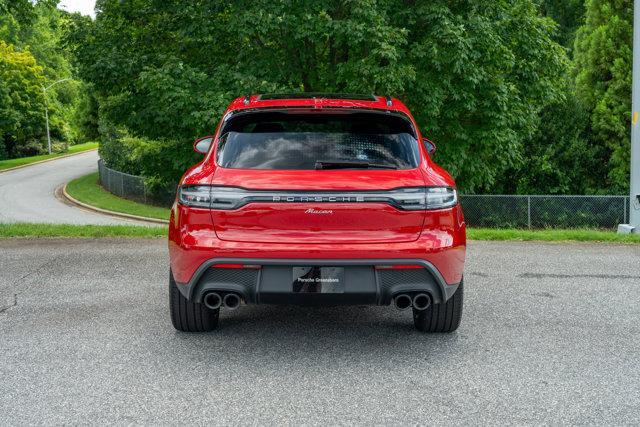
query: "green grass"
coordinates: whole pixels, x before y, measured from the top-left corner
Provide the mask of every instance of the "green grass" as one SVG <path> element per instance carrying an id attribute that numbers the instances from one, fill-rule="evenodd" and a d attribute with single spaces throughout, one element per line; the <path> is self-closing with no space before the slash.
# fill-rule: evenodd
<path id="1" fill-rule="evenodd" d="M 98 183 L 98 172 L 79 178 L 68 183 L 67 188 L 68 194 L 77 200 L 92 206 L 112 211 L 145 217 L 151 218 L 168 220 L 170 215 L 170 209 L 142 204 L 115 196 L 101 187 Z"/>
<path id="2" fill-rule="evenodd" d="M 165 237 L 167 234 L 167 228 L 162 226 L 154 227 L 119 225 L 108 226 L 102 225 L 77 225 L 55 224 L 37 224 L 17 223 L 15 224 L 0 224 L 0 238 L 29 237 L 62 237 L 69 238 L 73 237 L 96 238 L 114 237 L 145 238 Z"/>
<path id="3" fill-rule="evenodd" d="M 67 155 L 81 152 L 98 148 L 98 142 L 89 142 L 82 144 L 74 145 L 70 146 L 66 152 L 57 153 L 28 157 L 5 160 L 0 161 L 0 170 L 7 169 L 40 161 L 59 157 Z"/>
<path id="4" fill-rule="evenodd" d="M 609 231 L 582 229 L 577 229 L 573 230 L 565 229 L 531 230 L 509 229 L 482 229 L 468 228 L 467 233 L 468 239 L 475 240 L 516 241 L 556 241 L 561 242 L 565 241 L 584 242 L 602 242 L 625 243 L 640 243 L 640 235 L 636 234 L 632 235 L 620 235 L 613 231 Z"/>

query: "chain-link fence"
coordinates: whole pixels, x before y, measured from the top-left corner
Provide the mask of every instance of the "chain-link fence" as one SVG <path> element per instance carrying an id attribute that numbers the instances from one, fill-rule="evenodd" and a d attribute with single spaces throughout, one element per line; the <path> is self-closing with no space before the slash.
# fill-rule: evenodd
<path id="1" fill-rule="evenodd" d="M 148 204 L 171 205 L 175 196 L 175 189 L 170 188 L 158 190 L 151 192 L 146 185 L 143 177 L 133 175 L 114 170 L 109 168 L 105 165 L 103 160 L 98 160 L 99 180 L 102 186 L 110 192 L 121 197 Z"/>
<path id="2" fill-rule="evenodd" d="M 628 222 L 629 196 L 583 196 L 571 195 L 567 196 L 545 195 L 462 195 L 461 200 L 467 225 L 473 227 L 510 228 L 602 228 L 615 229 L 619 224 Z M 173 201 L 175 194 L 175 188 L 150 192 L 145 184 L 144 178 L 109 169 L 101 159 L 99 165 L 100 182 L 104 188 L 121 197 L 142 202 L 169 206 Z"/>
<path id="3" fill-rule="evenodd" d="M 548 195 L 462 195 L 461 200 L 467 224 L 474 227 L 511 228 L 615 228 L 619 224 L 628 222 L 629 196 L 588 196 L 570 195 L 566 196 Z"/>

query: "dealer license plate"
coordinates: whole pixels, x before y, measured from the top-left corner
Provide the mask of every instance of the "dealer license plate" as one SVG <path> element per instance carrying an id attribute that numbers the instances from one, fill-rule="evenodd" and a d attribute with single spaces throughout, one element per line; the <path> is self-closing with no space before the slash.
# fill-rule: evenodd
<path id="1" fill-rule="evenodd" d="M 325 267 L 313 266 L 311 267 L 293 267 L 293 284 L 292 289 L 294 293 L 344 293 L 344 267 Z"/>

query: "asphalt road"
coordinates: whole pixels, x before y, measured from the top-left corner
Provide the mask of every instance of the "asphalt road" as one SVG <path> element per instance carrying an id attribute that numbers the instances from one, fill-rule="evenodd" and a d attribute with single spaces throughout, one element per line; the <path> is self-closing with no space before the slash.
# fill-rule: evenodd
<path id="1" fill-rule="evenodd" d="M 73 206 L 67 203 L 55 194 L 64 184 L 76 178 L 97 171 L 98 151 L 89 152 L 34 165 L 19 169 L 0 173 L 0 223 L 24 222 L 35 223 L 90 224 L 144 224 L 134 221 L 126 220 L 100 214 Z"/>
<path id="2" fill-rule="evenodd" d="M 471 242 L 466 273 L 464 317 L 459 332 L 448 335 L 424 335 L 413 330 L 409 313 L 381 307 L 311 308 L 252 306 L 221 314 L 221 329 L 210 334 L 183 334 L 173 330 L 167 313 L 167 257 L 165 240 L 0 240 L 0 424 L 144 423 L 287 424 L 506 424 L 637 424 L 640 416 L 640 246 Z"/>

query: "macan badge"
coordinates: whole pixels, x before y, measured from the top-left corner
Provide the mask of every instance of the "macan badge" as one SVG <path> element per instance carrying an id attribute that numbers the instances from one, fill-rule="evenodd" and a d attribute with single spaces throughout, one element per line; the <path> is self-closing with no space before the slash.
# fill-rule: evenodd
<path id="1" fill-rule="evenodd" d="M 333 211 L 331 210 L 318 210 L 311 208 L 305 211 L 306 214 L 333 214 Z"/>

